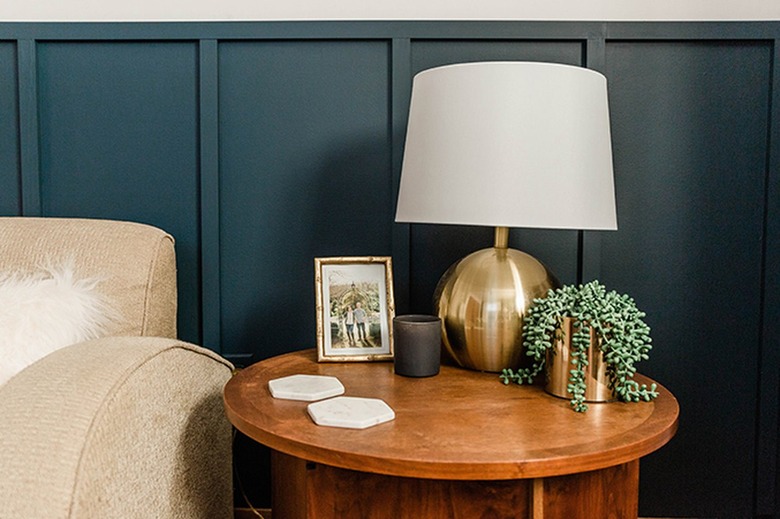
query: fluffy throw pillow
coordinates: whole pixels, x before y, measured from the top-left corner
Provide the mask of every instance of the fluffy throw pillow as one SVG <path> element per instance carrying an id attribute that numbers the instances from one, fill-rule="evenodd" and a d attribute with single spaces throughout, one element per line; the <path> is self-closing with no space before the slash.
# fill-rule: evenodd
<path id="1" fill-rule="evenodd" d="M 99 279 L 76 279 L 71 264 L 56 268 L 44 268 L 32 274 L 0 273 L 0 386 L 24 368 L 59 348 L 101 336 L 114 319 L 114 315 L 104 298 L 94 290 Z"/>

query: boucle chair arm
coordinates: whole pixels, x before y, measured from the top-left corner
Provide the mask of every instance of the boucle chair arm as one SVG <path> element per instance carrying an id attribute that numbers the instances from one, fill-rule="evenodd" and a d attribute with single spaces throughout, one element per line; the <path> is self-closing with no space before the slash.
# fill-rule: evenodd
<path id="1" fill-rule="evenodd" d="M 231 428 L 222 408 L 222 388 L 231 375 L 232 365 L 208 350 L 176 340 L 145 337 L 107 337 L 63 348 L 27 368 L 0 388 L 0 518 L 93 518 L 97 517 L 154 518 L 181 517 L 211 519 L 232 517 Z"/>

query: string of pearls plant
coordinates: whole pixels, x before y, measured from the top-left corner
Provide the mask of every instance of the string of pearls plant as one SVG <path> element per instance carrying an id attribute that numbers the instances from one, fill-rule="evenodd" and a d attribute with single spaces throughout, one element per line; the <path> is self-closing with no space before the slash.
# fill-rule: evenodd
<path id="1" fill-rule="evenodd" d="M 524 346 L 527 355 L 532 358 L 531 367 L 516 370 L 505 369 L 500 376 L 503 383 L 531 384 L 545 366 L 547 351 L 552 349 L 554 344 L 562 338 L 562 324 L 565 317 L 573 318 L 571 349 L 571 368 L 567 389 L 572 396 L 571 405 L 576 412 L 584 412 L 589 408 L 585 402 L 585 371 L 588 365 L 587 352 L 590 345 L 590 329 L 595 330 L 597 339 L 596 343 L 607 365 L 607 375 L 609 387 L 617 398 L 625 402 L 649 401 L 657 397 L 656 383 L 648 387 L 633 380 L 636 369 L 633 363 L 648 359 L 651 348 L 650 328 L 643 320 L 646 314 L 638 310 L 633 299 L 628 296 L 609 291 L 596 280 L 583 285 L 569 285 L 549 291 L 546 297 L 536 299 L 525 315 L 523 328 Z"/>

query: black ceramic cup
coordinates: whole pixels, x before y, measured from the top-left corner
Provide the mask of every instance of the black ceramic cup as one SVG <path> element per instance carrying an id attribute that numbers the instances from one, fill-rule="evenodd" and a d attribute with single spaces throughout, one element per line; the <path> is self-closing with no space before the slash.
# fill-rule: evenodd
<path id="1" fill-rule="evenodd" d="M 439 374 L 441 350 L 441 320 L 438 316 L 413 314 L 397 316 L 393 319 L 394 349 L 394 369 L 396 374 L 411 377 L 427 377 Z"/>

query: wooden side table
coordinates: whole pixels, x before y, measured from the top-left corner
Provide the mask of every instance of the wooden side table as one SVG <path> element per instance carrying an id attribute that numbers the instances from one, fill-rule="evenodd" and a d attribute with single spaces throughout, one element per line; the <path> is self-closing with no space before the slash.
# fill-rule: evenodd
<path id="1" fill-rule="evenodd" d="M 439 376 L 417 379 L 395 376 L 391 363 L 317 363 L 314 349 L 278 356 L 258 363 L 238 373 L 225 387 L 224 400 L 228 418 L 241 432 L 272 449 L 272 494 L 274 515 L 286 518 L 451 518 L 496 517 L 560 519 L 601 517 L 636 518 L 638 511 L 639 458 L 660 448 L 671 439 L 677 429 L 679 406 L 671 392 L 659 386 L 660 395 L 654 402 L 631 404 L 591 404 L 587 413 L 573 413 L 567 401 L 548 395 L 538 386 L 502 385 L 497 376 L 444 365 Z M 381 398 L 395 410 L 396 419 L 362 431 L 316 426 L 307 415 L 305 402 L 272 399 L 266 384 L 272 379 L 299 373 L 337 376 L 346 388 L 346 396 Z M 638 382 L 653 382 L 638 375 Z"/>

